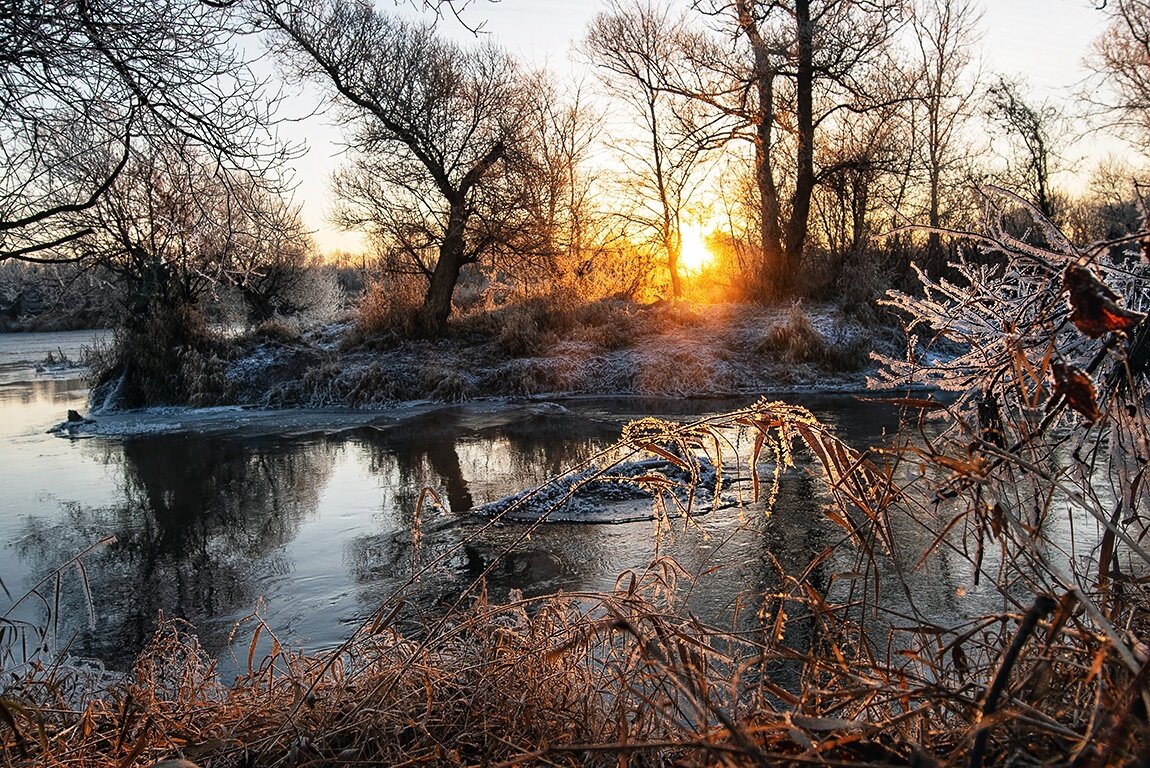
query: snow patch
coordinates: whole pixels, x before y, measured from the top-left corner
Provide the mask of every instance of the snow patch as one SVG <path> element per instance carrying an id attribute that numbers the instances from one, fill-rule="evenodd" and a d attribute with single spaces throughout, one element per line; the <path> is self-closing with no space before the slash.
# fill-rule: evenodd
<path id="1" fill-rule="evenodd" d="M 706 457 L 696 457 L 694 473 L 660 458 L 652 457 L 604 467 L 596 464 L 556 477 L 540 487 L 514 494 L 476 508 L 473 513 L 506 522 L 537 522 L 620 523 L 655 519 L 658 514 L 656 499 L 662 494 L 668 515 L 681 516 L 689 509 L 690 515 L 699 515 L 734 504 L 733 499 L 713 495 L 719 477 L 716 468 Z"/>

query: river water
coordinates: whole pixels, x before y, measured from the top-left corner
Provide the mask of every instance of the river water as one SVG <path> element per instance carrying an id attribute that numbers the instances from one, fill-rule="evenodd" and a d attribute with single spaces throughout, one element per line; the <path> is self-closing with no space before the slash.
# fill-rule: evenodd
<path id="1" fill-rule="evenodd" d="M 151 635 L 159 612 L 194 624 L 204 648 L 227 663 L 230 631 L 237 621 L 257 610 L 282 642 L 312 650 L 334 647 L 398 589 L 429 612 L 454 600 L 482 574 L 492 600 L 518 589 L 528 595 L 612 588 L 621 572 L 647 565 L 658 549 L 677 558 L 688 574 L 708 573 L 690 591 L 693 610 L 712 618 L 777 586 L 779 564 L 800 566 L 841 534 L 818 512 L 825 500 L 816 481 L 803 471 L 788 475 L 772 515 L 755 505 L 717 510 L 660 538 L 651 521 L 490 526 L 469 510 L 543 481 L 617 440 L 622 425 L 645 414 L 685 420 L 747 404 L 738 401 L 599 399 L 413 407 L 401 411 L 257 412 L 222 409 L 194 414 L 173 410 L 117 417 L 115 435 L 71 439 L 47 433 L 70 409 L 85 410 L 87 389 L 79 370 L 59 366 L 60 357 L 77 359 L 93 333 L 0 335 L 0 580 L 14 599 L 47 577 L 48 604 L 56 601 L 53 570 L 108 535 L 116 539 L 82 561 L 93 612 L 89 615 L 80 571 L 73 568 L 60 579 L 57 640 L 72 653 L 122 669 Z M 803 402 L 853 444 L 866 444 L 897 425 L 897 414 L 886 406 L 839 395 L 804 398 Z M 44 621 L 45 606 L 27 604 L 13 615 Z M 945 577 L 937 586 L 943 605 L 957 590 Z M 434 490 L 443 505 L 418 504 L 424 488 Z M 436 565 L 410 585 L 413 568 L 439 559 Z"/>

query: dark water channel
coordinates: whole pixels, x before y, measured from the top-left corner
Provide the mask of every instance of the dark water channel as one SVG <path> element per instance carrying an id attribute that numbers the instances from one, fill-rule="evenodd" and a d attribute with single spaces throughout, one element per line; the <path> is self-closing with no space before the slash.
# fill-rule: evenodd
<path id="1" fill-rule="evenodd" d="M 85 383 L 70 371 L 34 372 L 46 349 L 77 347 L 92 338 L 81 334 L 51 334 L 43 338 L 0 336 L 0 577 L 14 598 L 100 538 L 114 534 L 116 542 L 89 555 L 84 562 L 95 613 L 91 627 L 78 574 L 69 571 L 61 585 L 61 637 L 74 653 L 121 668 L 152 634 L 158 613 L 191 621 L 207 651 L 227 659 L 233 623 L 258 609 L 282 641 L 312 649 L 334 647 L 412 576 L 413 562 L 442 561 L 406 590 L 416 604 L 430 611 L 454 599 L 486 570 L 488 594 L 498 600 L 516 588 L 528 595 L 612 588 L 621 572 L 648 564 L 658 541 L 652 521 L 605 524 L 551 523 L 527 533 L 524 525 L 486 526 L 469 509 L 538 483 L 616 441 L 622 424 L 647 413 L 682 420 L 747 404 L 743 402 L 600 399 L 419 408 L 380 419 L 376 413 L 311 414 L 303 423 L 292 414 L 265 414 L 255 429 L 227 410 L 191 429 L 172 429 L 178 411 L 129 416 L 119 435 L 70 440 L 44 433 L 71 408 L 84 408 Z M 800 565 L 840 535 L 819 513 L 823 492 L 808 474 L 789 474 L 772 516 L 754 505 L 712 512 L 658 544 L 693 574 L 708 572 L 691 593 L 693 611 L 716 617 L 778 585 L 776 563 Z M 829 394 L 800 400 L 853 444 L 866 444 L 897 425 L 897 414 L 887 406 Z M 412 547 L 418 501 L 424 487 L 436 491 L 444 506 L 422 508 L 419 551 Z M 942 602 L 963 574 L 935 574 Z"/>

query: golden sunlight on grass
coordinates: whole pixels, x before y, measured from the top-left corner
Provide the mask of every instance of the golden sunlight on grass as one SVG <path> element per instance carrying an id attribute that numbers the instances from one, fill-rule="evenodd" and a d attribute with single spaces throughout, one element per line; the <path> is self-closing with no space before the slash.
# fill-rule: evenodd
<path id="1" fill-rule="evenodd" d="M 697 273 L 709 266 L 714 259 L 714 254 L 707 242 L 707 237 L 702 226 L 695 222 L 683 224 L 681 231 L 681 247 L 680 264 L 683 271 L 687 273 Z"/>

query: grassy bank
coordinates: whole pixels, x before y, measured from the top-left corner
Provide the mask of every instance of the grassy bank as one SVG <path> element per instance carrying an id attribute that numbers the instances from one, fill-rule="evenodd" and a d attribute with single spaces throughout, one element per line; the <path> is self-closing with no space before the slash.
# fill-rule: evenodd
<path id="1" fill-rule="evenodd" d="M 411 339 L 398 332 L 387 317 L 375 317 L 369 305 L 348 322 L 302 332 L 283 321 L 266 323 L 248 334 L 224 337 L 202 326 L 157 318 L 143 333 L 123 333 L 99 371 L 93 405 L 107 409 L 160 405 L 257 405 L 267 407 L 370 407 L 414 400 L 461 401 L 475 398 L 564 394 L 719 395 L 813 387 L 860 386 L 874 349 L 897 353 L 901 335 L 890 327 L 866 326 L 831 305 L 647 304 L 611 299 L 582 304 L 561 296 L 546 296 L 461 316 L 442 339 Z"/>

